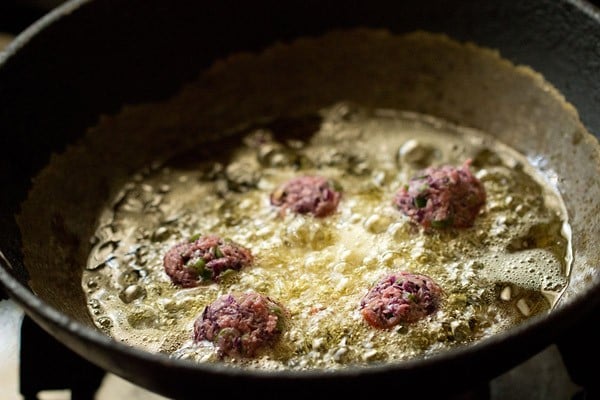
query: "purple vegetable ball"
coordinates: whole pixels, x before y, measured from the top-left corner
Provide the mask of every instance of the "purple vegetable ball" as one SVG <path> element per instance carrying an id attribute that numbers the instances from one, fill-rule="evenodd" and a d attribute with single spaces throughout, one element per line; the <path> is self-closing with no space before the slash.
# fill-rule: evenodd
<path id="1" fill-rule="evenodd" d="M 250 266 L 253 262 L 253 256 L 250 250 L 230 240 L 226 240 L 214 235 L 207 235 L 190 241 L 177 244 L 167 251 L 163 259 L 164 270 L 174 284 L 185 288 L 194 287 L 205 281 L 218 281 L 222 273 L 228 270 L 237 270 Z"/>
<path id="2" fill-rule="evenodd" d="M 414 221 L 426 228 L 444 228 L 448 227 L 465 228 L 472 226 L 475 220 L 486 201 L 486 195 L 483 185 L 470 171 L 471 160 L 467 160 L 462 166 L 457 168 L 452 166 L 432 167 L 427 168 L 422 174 L 410 180 L 409 184 L 398 190 L 393 201 L 395 206 Z"/>
<path id="3" fill-rule="evenodd" d="M 217 348 L 220 355 L 251 357 L 257 354 L 260 349 L 273 344 L 283 331 L 288 312 L 283 306 L 269 297 L 255 292 L 248 292 L 237 296 L 231 294 L 222 296 L 206 307 L 201 316 L 194 322 L 194 340 L 198 342 L 204 340 L 213 342 Z"/>
<path id="4" fill-rule="evenodd" d="M 298 214 L 311 214 L 317 217 L 324 217 L 333 213 L 336 209 L 339 203 L 341 196 L 340 192 L 336 191 L 331 181 L 321 176 L 300 176 L 290 180 L 276 189 L 270 196 L 270 203 L 281 208 L 282 212 L 289 210 Z"/>
<path id="5" fill-rule="evenodd" d="M 418 321 L 437 310 L 441 299 L 442 289 L 428 276 L 406 272 L 401 272 L 387 276 L 381 280 L 373 287 L 368 292 L 362 299 L 360 303 L 360 310 L 363 317 L 368 324 L 376 328 L 387 329 L 401 323 L 410 323 Z"/>

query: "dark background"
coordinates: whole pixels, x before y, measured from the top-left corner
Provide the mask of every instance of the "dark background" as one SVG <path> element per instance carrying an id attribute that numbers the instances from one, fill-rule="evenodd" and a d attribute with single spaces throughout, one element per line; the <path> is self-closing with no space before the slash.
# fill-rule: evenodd
<path id="1" fill-rule="evenodd" d="M 62 4 L 65 0 L 0 0 L 0 32 L 4 32 L 12 35 L 16 35 L 52 9 Z"/>
<path id="2" fill-rule="evenodd" d="M 66 1 L 64 0 L 0 0 L 0 32 L 5 32 L 9 34 L 16 35 L 26 28 L 49 11 Z M 600 8 L 600 0 L 589 0 L 590 2 Z M 164 0 L 167 1 L 174 1 L 172 0 Z"/>

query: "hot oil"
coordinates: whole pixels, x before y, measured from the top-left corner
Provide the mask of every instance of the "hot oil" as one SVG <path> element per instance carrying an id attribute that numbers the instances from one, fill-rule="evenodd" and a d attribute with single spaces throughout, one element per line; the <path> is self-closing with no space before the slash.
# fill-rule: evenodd
<path id="1" fill-rule="evenodd" d="M 83 282 L 90 310 L 98 326 L 122 342 L 151 351 L 206 362 L 219 361 L 212 344 L 191 342 L 193 323 L 206 306 L 222 294 L 255 290 L 280 301 L 292 313 L 279 343 L 253 359 L 225 360 L 235 365 L 268 369 L 342 368 L 350 365 L 407 360 L 478 341 L 550 310 L 566 286 L 570 261 L 570 239 L 566 214 L 557 192 L 523 155 L 480 132 L 429 116 L 394 110 L 368 110 L 342 102 L 305 118 L 290 118 L 257 124 L 219 142 L 204 143 L 173 159 L 155 163 L 131 178 L 100 217 Z M 485 184 L 487 204 L 471 229 L 425 231 L 414 225 L 391 204 L 395 192 L 422 169 L 431 165 L 461 165 L 467 159 L 473 159 L 472 171 Z M 402 270 L 430 275 L 445 291 L 439 311 L 416 323 L 397 326 L 390 330 L 377 330 L 363 322 L 358 303 L 367 290 L 384 275 Z M 175 288 L 163 270 L 162 257 L 171 246 L 195 235 L 212 233 L 229 238 L 251 249 L 255 259 L 254 266 L 226 275 L 222 281 L 188 289 Z M 298 215 L 282 215 L 269 203 L 269 194 L 286 179 L 307 173 L 326 176 L 341 187 L 342 199 L 335 215 L 322 219 Z"/>

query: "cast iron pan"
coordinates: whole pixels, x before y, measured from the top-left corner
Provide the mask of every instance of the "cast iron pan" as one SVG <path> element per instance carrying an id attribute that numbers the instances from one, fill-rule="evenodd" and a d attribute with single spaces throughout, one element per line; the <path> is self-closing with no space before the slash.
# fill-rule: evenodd
<path id="1" fill-rule="evenodd" d="M 225 397 L 243 394 L 247 397 L 277 397 L 287 394 L 309 395 L 323 392 L 357 396 L 376 392 L 423 396 L 455 393 L 488 380 L 518 364 L 579 326 L 595 322 L 600 293 L 598 279 L 586 287 L 586 293 L 547 317 L 476 345 L 426 360 L 334 374 L 323 372 L 273 374 L 243 371 L 217 366 L 200 366 L 128 348 L 94 330 L 78 287 L 80 272 L 73 272 L 72 281 L 59 288 L 48 288 L 49 298 L 36 297 L 30 290 L 29 273 L 23 261 L 21 232 L 15 219 L 37 173 L 50 161 L 50 154 L 59 153 L 97 122 L 101 114 L 115 114 L 123 105 L 165 100 L 217 59 L 238 51 L 258 51 L 277 41 L 322 34 L 333 29 L 361 27 L 385 28 L 398 34 L 419 29 L 438 32 L 499 50 L 505 58 L 539 71 L 578 109 L 582 124 L 597 137 L 600 131 L 600 18 L 597 9 L 583 1 L 496 1 L 342 2 L 295 1 L 238 3 L 224 2 L 77 0 L 67 2 L 22 33 L 0 58 L 0 138 L 4 153 L 1 160 L 0 237 L 1 262 L 0 279 L 6 290 L 34 321 L 71 349 L 105 369 L 153 391 L 174 398 L 191 398 L 216 390 Z M 50 221 L 54 234 L 65 240 L 86 240 L 69 236 L 58 221 Z M 598 349 L 589 342 L 585 348 Z"/>

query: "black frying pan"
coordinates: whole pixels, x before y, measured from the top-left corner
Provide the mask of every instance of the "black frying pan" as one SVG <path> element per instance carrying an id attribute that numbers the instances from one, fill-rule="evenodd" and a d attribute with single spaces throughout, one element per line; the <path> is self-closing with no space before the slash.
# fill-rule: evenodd
<path id="1" fill-rule="evenodd" d="M 427 359 L 369 369 L 356 369 L 340 373 L 268 373 L 233 370 L 225 367 L 200 366 L 130 349 L 101 334 L 91 323 L 80 287 L 81 264 L 67 265 L 60 271 L 47 271 L 24 264 L 22 234 L 15 218 L 32 185 L 32 178 L 49 162 L 51 153 L 59 153 L 97 122 L 100 115 L 116 113 L 122 105 L 165 100 L 215 60 L 237 51 L 257 51 L 276 41 L 321 34 L 334 29 L 358 27 L 386 28 L 397 34 L 421 28 L 496 49 L 513 62 L 529 65 L 547 78 L 578 109 L 582 124 L 596 136 L 600 134 L 600 19 L 597 9 L 583 1 L 496 1 L 342 2 L 220 2 L 79 0 L 67 2 L 20 35 L 0 59 L 0 132 L 4 154 L 0 163 L 2 195 L 0 199 L 0 249 L 2 253 L 0 279 L 9 295 L 43 328 L 79 354 L 107 370 L 163 395 L 176 398 L 194 397 L 204 390 L 249 395 L 317 394 L 321 392 L 358 395 L 384 392 L 414 395 L 453 393 L 494 377 L 572 332 L 596 321 L 600 292 L 597 269 L 591 265 L 587 282 L 575 287 L 572 301 L 545 317 L 470 347 Z M 61 242 L 78 244 L 85 239 L 65 230 L 59 219 L 40 220 Z M 586 348 L 597 351 L 597 344 L 585 343 Z M 31 286 L 45 289 L 32 292 Z"/>

